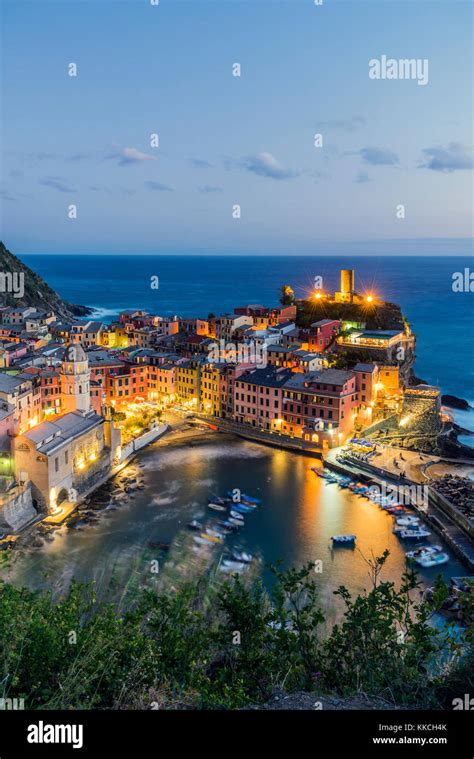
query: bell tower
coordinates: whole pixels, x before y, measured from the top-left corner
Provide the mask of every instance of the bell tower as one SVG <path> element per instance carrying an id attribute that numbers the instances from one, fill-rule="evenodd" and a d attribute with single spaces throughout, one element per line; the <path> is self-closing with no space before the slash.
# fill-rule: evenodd
<path id="1" fill-rule="evenodd" d="M 85 413 L 91 410 L 90 391 L 90 372 L 87 357 L 81 345 L 77 344 L 70 344 L 66 347 L 60 371 L 61 389 L 61 409 L 62 413 L 68 413 L 75 410 Z"/>

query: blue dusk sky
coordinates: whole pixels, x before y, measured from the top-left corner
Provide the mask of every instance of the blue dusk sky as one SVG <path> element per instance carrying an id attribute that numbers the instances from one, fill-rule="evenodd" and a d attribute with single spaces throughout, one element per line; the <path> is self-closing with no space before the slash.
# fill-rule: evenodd
<path id="1" fill-rule="evenodd" d="M 402 254 L 469 254 L 473 230 L 472 93 L 472 3 L 453 0 L 326 0 L 319 6 L 312 0 L 191 0 L 162 0 L 155 6 L 152 0 L 2 0 L 2 28 L 2 239 L 14 253 L 65 253 Z M 383 58 L 428 60 L 427 80 L 370 78 L 369 61 Z M 77 207 L 77 219 L 67 218 L 70 205 Z M 322 147 L 314 147 L 314 134 L 322 134 Z M 242 218 L 233 218 L 233 206 L 240 205 Z M 152 134 L 159 134 L 159 147 L 151 145 Z M 77 66 L 77 76 L 69 76 L 71 62 Z M 235 63 L 241 64 L 240 76 L 232 75 Z"/>

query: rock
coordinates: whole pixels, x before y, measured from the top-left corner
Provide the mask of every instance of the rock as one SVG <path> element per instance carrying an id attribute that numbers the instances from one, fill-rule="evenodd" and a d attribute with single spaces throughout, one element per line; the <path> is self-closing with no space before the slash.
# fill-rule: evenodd
<path id="1" fill-rule="evenodd" d="M 454 409 L 465 410 L 471 410 L 472 408 L 466 400 L 452 395 L 446 394 L 441 396 L 441 403 Z"/>

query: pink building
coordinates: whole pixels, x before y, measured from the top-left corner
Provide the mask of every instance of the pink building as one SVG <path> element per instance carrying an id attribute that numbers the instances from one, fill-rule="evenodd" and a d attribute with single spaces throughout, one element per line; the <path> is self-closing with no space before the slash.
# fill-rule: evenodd
<path id="1" fill-rule="evenodd" d="M 282 421 L 283 399 L 283 387 L 292 375 L 291 370 L 283 368 L 277 369 L 269 365 L 266 369 L 258 369 L 242 375 L 235 380 L 234 387 L 234 418 L 237 422 L 268 431 L 276 430 L 280 431 Z"/>
<path id="2" fill-rule="evenodd" d="M 340 330 L 341 322 L 338 320 L 324 319 L 311 324 L 311 335 L 309 339 L 309 350 L 316 352 L 324 352 Z"/>

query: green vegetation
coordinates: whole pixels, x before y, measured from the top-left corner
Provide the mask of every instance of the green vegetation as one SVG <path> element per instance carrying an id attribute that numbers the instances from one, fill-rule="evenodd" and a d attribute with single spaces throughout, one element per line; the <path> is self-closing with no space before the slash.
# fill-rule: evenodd
<path id="1" fill-rule="evenodd" d="M 283 284 L 280 289 L 280 297 L 279 301 L 282 306 L 287 306 L 295 304 L 295 295 L 293 290 L 291 286 L 287 284 Z"/>
<path id="2" fill-rule="evenodd" d="M 380 581 L 380 573 L 389 553 L 369 561 L 372 583 L 369 591 L 353 599 L 344 586 L 335 591 L 346 607 L 343 619 L 325 639 L 320 632 L 324 617 L 319 605 L 313 566 L 282 572 L 275 567 L 276 581 L 269 597 L 258 580 L 247 584 L 237 577 L 216 586 L 204 578 L 165 593 L 148 590 L 139 591 L 134 606 L 124 613 L 112 604 L 97 604 L 91 587 L 73 583 L 67 595 L 54 604 L 50 594 L 41 594 L 0 584 L 0 698 L 25 698 L 25 708 L 182 708 L 234 708 L 266 700 L 276 687 L 291 691 L 303 689 L 346 696 L 362 692 L 398 703 L 422 706 L 450 706 L 452 699 L 472 690 L 472 634 L 461 641 L 442 636 L 429 624 L 429 617 L 446 599 L 447 587 L 439 581 L 429 605 L 411 600 L 419 592 L 415 575 L 407 572 L 399 589 L 391 582 Z M 439 665 L 442 650 L 445 664 Z"/>

